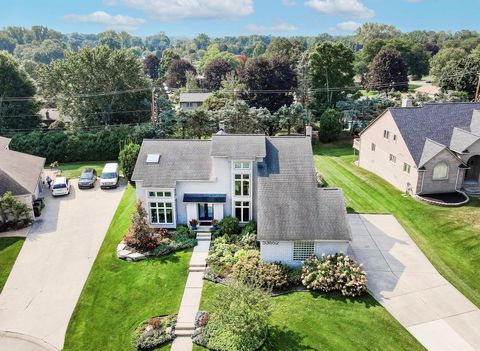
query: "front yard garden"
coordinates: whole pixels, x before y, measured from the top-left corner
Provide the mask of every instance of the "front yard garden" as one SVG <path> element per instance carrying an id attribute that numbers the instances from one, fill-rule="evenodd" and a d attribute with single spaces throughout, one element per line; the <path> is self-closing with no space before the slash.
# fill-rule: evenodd
<path id="1" fill-rule="evenodd" d="M 330 187 L 342 187 L 344 192 L 348 212 L 369 213 L 390 213 L 394 215 L 440 273 L 468 298 L 475 304 L 480 307 L 480 281 L 477 276 L 480 268 L 480 199 L 472 199 L 467 205 L 457 208 L 447 208 L 432 206 L 419 202 L 412 198 L 404 195 L 387 182 L 375 175 L 352 164 L 359 157 L 354 155 L 350 144 L 342 146 L 330 145 L 321 145 L 314 148 L 314 161 L 317 169 L 325 179 Z"/>
<path id="2" fill-rule="evenodd" d="M 116 247 L 126 233 L 135 209 L 135 189 L 129 185 L 119 205 L 73 314 L 67 331 L 64 350 L 134 350 L 132 343 L 132 333 L 141 323 L 155 316 L 175 315 L 178 311 L 188 271 L 191 250 L 178 251 L 170 255 L 159 258 L 155 257 L 139 262 L 129 262 L 118 259 L 116 255 Z M 162 350 L 169 349 L 171 345 L 167 344 Z"/>
<path id="3" fill-rule="evenodd" d="M 0 294 L 6 282 L 14 264 L 17 257 L 21 249 L 25 239 L 20 237 L 8 237 L 4 238 L 0 238 Z"/>

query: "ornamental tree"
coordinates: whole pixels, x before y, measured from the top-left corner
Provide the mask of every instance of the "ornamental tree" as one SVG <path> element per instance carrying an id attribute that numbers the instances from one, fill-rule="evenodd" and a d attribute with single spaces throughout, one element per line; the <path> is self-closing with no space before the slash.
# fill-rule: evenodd
<path id="1" fill-rule="evenodd" d="M 372 65 L 368 85 L 369 90 L 389 91 L 391 90 L 402 91 L 408 91 L 408 76 L 407 67 L 404 60 L 399 52 L 390 48 L 383 48 L 374 59 Z"/>

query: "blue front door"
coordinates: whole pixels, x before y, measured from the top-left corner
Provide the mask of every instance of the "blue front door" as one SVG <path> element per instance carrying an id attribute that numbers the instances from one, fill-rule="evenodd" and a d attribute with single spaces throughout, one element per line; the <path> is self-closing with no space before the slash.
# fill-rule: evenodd
<path id="1" fill-rule="evenodd" d="M 198 206 L 198 216 L 200 224 L 206 224 L 210 225 L 211 221 L 214 219 L 214 215 L 213 204 L 209 203 L 199 203 Z"/>

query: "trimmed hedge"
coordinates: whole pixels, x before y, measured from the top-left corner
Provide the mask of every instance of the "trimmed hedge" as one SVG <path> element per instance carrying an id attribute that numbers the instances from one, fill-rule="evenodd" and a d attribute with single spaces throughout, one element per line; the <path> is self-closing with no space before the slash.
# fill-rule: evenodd
<path id="1" fill-rule="evenodd" d="M 28 153 L 46 158 L 48 163 L 55 161 L 64 162 L 95 161 L 99 161 L 116 160 L 122 147 L 128 142 L 141 143 L 144 138 L 154 138 L 161 134 L 150 124 L 143 124 L 133 127 L 129 126 L 107 127 L 105 129 L 86 131 L 58 131 L 54 130 L 46 132 L 36 131 L 29 133 L 18 133 L 13 135 L 9 147 L 13 150 Z"/>

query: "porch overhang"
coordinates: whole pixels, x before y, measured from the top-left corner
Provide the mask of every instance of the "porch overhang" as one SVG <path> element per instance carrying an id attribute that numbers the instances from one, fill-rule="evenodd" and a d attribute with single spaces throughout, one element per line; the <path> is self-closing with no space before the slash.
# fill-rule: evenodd
<path id="1" fill-rule="evenodd" d="M 183 198 L 183 202 L 190 203 L 226 203 L 226 194 L 191 194 L 185 193 Z"/>

